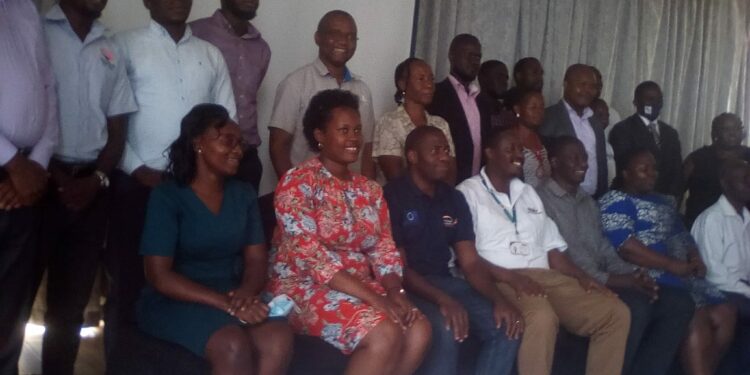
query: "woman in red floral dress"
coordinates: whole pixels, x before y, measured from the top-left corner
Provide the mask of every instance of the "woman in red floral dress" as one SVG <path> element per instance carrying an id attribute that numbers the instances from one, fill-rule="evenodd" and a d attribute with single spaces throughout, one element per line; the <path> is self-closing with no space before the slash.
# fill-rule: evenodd
<path id="1" fill-rule="evenodd" d="M 417 369 L 429 344 L 431 333 L 429 324 L 406 297 L 401 285 L 402 262 L 392 239 L 387 207 L 379 184 L 349 170 L 348 165 L 357 161 L 362 143 L 361 126 L 357 98 L 348 92 L 339 90 L 325 90 L 313 97 L 303 120 L 304 134 L 311 146 L 319 155 L 290 170 L 282 178 L 275 192 L 275 208 L 279 227 L 275 236 L 269 289 L 275 295 L 286 294 L 294 300 L 298 309 L 290 315 L 290 324 L 299 333 L 317 336 L 347 354 L 352 354 L 347 370 L 347 374 L 409 374 Z"/>

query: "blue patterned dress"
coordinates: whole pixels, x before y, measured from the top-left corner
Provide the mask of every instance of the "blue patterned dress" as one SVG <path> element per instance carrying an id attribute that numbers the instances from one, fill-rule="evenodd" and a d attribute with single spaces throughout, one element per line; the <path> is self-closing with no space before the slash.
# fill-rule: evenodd
<path id="1" fill-rule="evenodd" d="M 619 249 L 625 241 L 631 237 L 635 237 L 651 250 L 660 254 L 682 260 L 687 260 L 688 251 L 692 248 L 697 248 L 695 241 L 685 228 L 677 211 L 675 202 L 673 198 L 659 194 L 648 194 L 635 196 L 616 190 L 611 190 L 599 199 L 602 220 L 603 230 L 615 249 Z M 658 284 L 689 289 L 697 306 L 722 303 L 725 298 L 720 291 L 704 279 L 690 278 L 683 278 L 660 269 L 648 269 L 650 276 L 654 278 Z"/>

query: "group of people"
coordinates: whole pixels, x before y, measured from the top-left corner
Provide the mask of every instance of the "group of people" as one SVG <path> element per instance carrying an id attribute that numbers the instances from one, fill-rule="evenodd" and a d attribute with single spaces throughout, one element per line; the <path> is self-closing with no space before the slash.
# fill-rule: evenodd
<path id="1" fill-rule="evenodd" d="M 338 9 L 323 15 L 314 34 L 318 58 L 288 75 L 278 86 L 270 122 L 269 156 L 279 181 L 273 197 L 277 226 L 271 239 L 264 238 L 257 193 L 263 168 L 258 153 L 257 92 L 268 67 L 272 50 L 250 22 L 256 15 L 259 1 L 224 0 L 213 16 L 187 23 L 192 0 L 146 0 L 150 25 L 110 37 L 98 19 L 108 1 L 61 0 L 40 19 L 31 0 L 0 0 L 0 271 L 0 310 L 0 374 L 16 374 L 25 323 L 43 271 L 47 271 L 47 307 L 42 362 L 45 374 L 72 374 L 84 311 L 100 262 L 110 277 L 104 328 L 107 355 L 122 349 L 117 338 L 132 320 L 143 333 L 180 345 L 208 361 L 214 374 L 284 374 L 292 357 L 294 334 L 314 335 L 348 355 L 347 374 L 452 374 L 458 371 L 459 348 L 468 338 L 479 342 L 473 370 L 480 374 L 550 374 L 559 327 L 588 339 L 586 374 L 666 374 L 677 360 L 688 374 L 714 374 L 736 336 L 747 352 L 750 299 L 750 149 L 742 146 L 743 124 L 735 114 L 720 114 L 711 125 L 712 144 L 690 154 L 683 162 L 677 130 L 659 120 L 664 96 L 655 81 L 639 83 L 634 94 L 635 114 L 608 127 L 618 115 L 601 98 L 603 75 L 594 67 L 577 63 L 567 68 L 561 102 L 545 108 L 542 64 L 532 56 L 517 61 L 511 74 L 500 60 L 482 61 L 481 43 L 474 35 L 458 34 L 449 47 L 450 74 L 437 84 L 429 63 L 412 56 L 395 67 L 396 107 L 376 121 L 367 84 L 346 67 L 358 47 L 354 17 Z M 285 294 L 296 304 L 289 317 L 269 316 L 269 300 Z M 684 221 L 678 206 L 688 191 Z"/>

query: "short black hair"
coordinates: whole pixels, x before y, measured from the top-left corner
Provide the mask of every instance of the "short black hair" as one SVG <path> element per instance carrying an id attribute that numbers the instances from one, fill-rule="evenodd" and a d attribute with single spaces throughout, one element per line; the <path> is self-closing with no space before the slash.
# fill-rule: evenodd
<path id="1" fill-rule="evenodd" d="M 726 121 L 736 121 L 741 124 L 742 122 L 739 116 L 733 113 L 726 112 L 717 116 L 712 120 L 711 127 L 711 131 L 712 135 L 718 130 L 718 126 Z"/>
<path id="2" fill-rule="evenodd" d="M 515 105 L 519 105 L 528 99 L 530 96 L 535 95 L 542 95 L 541 91 L 530 89 L 523 89 L 519 90 L 515 98 L 514 106 Z"/>
<path id="3" fill-rule="evenodd" d="M 652 81 L 644 81 L 637 85 L 634 91 L 634 99 L 636 99 L 646 91 L 648 90 L 655 89 L 661 91 L 660 87 L 656 82 Z"/>
<path id="4" fill-rule="evenodd" d="M 394 99 L 399 105 L 404 99 L 403 91 L 398 87 L 398 83 L 401 79 L 408 82 L 411 72 L 411 65 L 416 62 L 424 62 L 423 60 L 415 57 L 409 57 L 397 65 L 394 75 L 394 81 L 396 88 L 396 92 L 394 96 Z"/>
<path id="5" fill-rule="evenodd" d="M 319 152 L 318 142 L 315 140 L 314 133 L 315 129 L 324 130 L 327 123 L 331 120 L 333 110 L 337 108 L 348 108 L 359 112 L 359 99 L 349 91 L 337 89 L 322 90 L 312 97 L 303 118 L 303 132 L 310 148 L 315 152 Z"/>
<path id="6" fill-rule="evenodd" d="M 566 135 L 550 138 L 545 144 L 547 151 L 549 160 L 553 158 L 558 157 L 564 148 L 572 144 L 579 144 L 583 147 L 583 144 L 577 137 Z"/>
<path id="7" fill-rule="evenodd" d="M 569 66 L 566 70 L 564 76 L 564 81 L 567 82 L 570 78 L 570 76 L 579 71 L 582 71 L 587 70 L 593 73 L 594 73 L 593 67 L 585 64 L 577 63 Z"/>
<path id="8" fill-rule="evenodd" d="M 621 189 L 624 183 L 623 178 L 623 171 L 629 167 L 632 162 L 636 157 L 646 153 L 653 155 L 650 149 L 642 147 L 638 147 L 629 151 L 614 155 L 615 157 L 616 173 L 611 185 L 611 189 Z"/>
<path id="9" fill-rule="evenodd" d="M 538 62 L 541 66 L 541 63 L 537 58 L 533 57 L 524 57 L 519 60 L 514 64 L 513 71 L 513 75 L 515 78 L 515 75 L 519 74 L 527 65 L 533 62 Z"/>
<path id="10" fill-rule="evenodd" d="M 744 168 L 748 168 L 748 162 L 744 160 L 736 158 L 730 158 L 722 161 L 719 167 L 719 173 L 720 181 L 723 181 L 727 179 L 731 173 L 737 169 Z"/>
<path id="11" fill-rule="evenodd" d="M 325 27 L 331 18 L 336 17 L 346 17 L 350 19 L 354 24 L 355 22 L 353 16 L 347 12 L 342 10 L 331 10 L 321 17 L 317 26 L 317 32 L 322 32 L 326 31 Z"/>
<path id="12" fill-rule="evenodd" d="M 449 47 L 449 54 L 453 53 L 457 47 L 466 44 L 476 44 L 482 46 L 478 38 L 471 34 L 466 33 L 460 34 L 455 36 L 452 40 Z"/>
<path id="13" fill-rule="evenodd" d="M 488 74 L 493 69 L 500 66 L 503 66 L 507 68 L 506 64 L 504 62 L 497 60 L 488 60 L 483 62 L 480 66 L 479 72 L 478 75 L 480 76 L 484 76 Z"/>
<path id="14" fill-rule="evenodd" d="M 517 131 L 516 126 L 498 126 L 492 128 L 487 135 L 487 136 L 482 138 L 482 149 L 494 148 L 502 139 L 511 134 Z"/>
<path id="15" fill-rule="evenodd" d="M 167 178 L 175 181 L 181 185 L 187 185 L 191 183 L 195 177 L 197 167 L 196 158 L 196 152 L 194 148 L 194 143 L 195 139 L 203 134 L 210 128 L 220 129 L 230 122 L 230 117 L 228 112 L 223 106 L 215 104 L 198 104 L 191 109 L 184 117 L 181 122 L 180 133 L 178 137 L 170 146 L 168 150 L 168 164 L 165 173 Z"/>
<path id="16" fill-rule="evenodd" d="M 408 151 L 415 150 L 419 146 L 426 136 L 432 134 L 445 136 L 443 132 L 438 128 L 429 125 L 427 126 L 419 126 L 412 130 L 407 136 L 405 141 L 404 150 L 405 155 Z"/>

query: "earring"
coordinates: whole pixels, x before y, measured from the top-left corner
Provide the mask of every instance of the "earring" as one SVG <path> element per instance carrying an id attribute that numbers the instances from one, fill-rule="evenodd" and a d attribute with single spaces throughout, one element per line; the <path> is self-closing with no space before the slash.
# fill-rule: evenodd
<path id="1" fill-rule="evenodd" d="M 196 151 L 200 154 L 202 154 L 202 149 L 200 148 Z"/>
<path id="2" fill-rule="evenodd" d="M 322 142 L 321 144 L 319 141 L 317 145 L 319 150 L 322 150 L 323 148 Z"/>
<path id="3" fill-rule="evenodd" d="M 516 113 L 515 116 L 518 118 L 520 118 L 520 114 Z"/>

